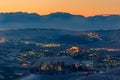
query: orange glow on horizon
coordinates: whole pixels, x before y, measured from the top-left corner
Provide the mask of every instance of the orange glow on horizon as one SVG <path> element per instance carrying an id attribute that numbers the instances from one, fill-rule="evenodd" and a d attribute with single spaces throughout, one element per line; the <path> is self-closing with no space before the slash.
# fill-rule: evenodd
<path id="1" fill-rule="evenodd" d="M 24 12 L 37 13 L 41 15 L 44 15 L 55 12 L 67 12 L 69 13 L 82 15 L 89 16 L 103 14 L 120 14 L 120 0 L 75 0 L 77 1 L 73 0 L 42 0 L 44 1 L 38 0 L 0 0 L 0 12 L 17 12 L 21 11 Z"/>

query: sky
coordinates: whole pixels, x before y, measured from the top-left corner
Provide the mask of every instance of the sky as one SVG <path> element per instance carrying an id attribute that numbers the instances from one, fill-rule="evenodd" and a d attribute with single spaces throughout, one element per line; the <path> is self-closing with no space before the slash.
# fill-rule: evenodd
<path id="1" fill-rule="evenodd" d="M 120 0 L 0 0 L 0 12 L 22 12 L 37 13 L 41 15 L 44 15 L 56 12 L 67 12 L 73 14 L 88 16 L 98 15 L 105 14 L 120 14 Z"/>

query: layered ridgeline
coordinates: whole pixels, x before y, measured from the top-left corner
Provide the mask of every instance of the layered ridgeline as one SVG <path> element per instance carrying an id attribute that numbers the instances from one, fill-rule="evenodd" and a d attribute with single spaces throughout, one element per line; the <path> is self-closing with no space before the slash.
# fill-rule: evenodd
<path id="1" fill-rule="evenodd" d="M 57 12 L 58 13 L 52 13 L 48 15 L 42 15 L 42 16 L 35 13 L 29 13 L 31 14 L 27 13 L 18 12 L 16 13 L 0 13 L 0 29 L 15 29 L 32 28 L 53 29 L 61 29 L 78 30 L 88 30 L 95 29 L 93 30 L 104 29 L 119 29 L 120 27 L 120 15 L 100 15 L 88 17 L 85 17 L 81 15 L 73 15 L 73 14 Z"/>
<path id="2" fill-rule="evenodd" d="M 0 39 L 2 40 L 6 39 L 8 41 L 27 41 L 47 43 L 53 43 L 70 44 L 85 44 L 90 47 L 95 46 L 103 46 L 107 47 L 112 46 L 112 47 L 116 46 L 114 47 L 119 47 L 120 41 L 120 32 L 119 28 L 118 30 L 97 30 L 81 31 L 75 31 L 69 30 L 53 29 L 19 29 L 15 30 L 1 30 L 0 33 Z"/>

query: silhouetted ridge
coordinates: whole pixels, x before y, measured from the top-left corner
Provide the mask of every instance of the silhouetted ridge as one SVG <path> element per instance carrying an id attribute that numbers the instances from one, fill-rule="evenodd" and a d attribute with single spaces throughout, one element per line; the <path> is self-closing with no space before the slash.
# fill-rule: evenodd
<path id="1" fill-rule="evenodd" d="M 100 15 L 88 17 L 85 17 L 81 15 L 75 15 L 68 13 L 61 12 L 53 13 L 52 13 L 48 15 L 39 15 L 35 13 L 27 13 L 18 12 L 14 13 L 0 13 L 0 29 L 15 29 L 32 28 L 49 29 L 59 29 L 76 30 L 97 30 L 101 29 L 105 30 L 120 29 L 120 15 Z"/>

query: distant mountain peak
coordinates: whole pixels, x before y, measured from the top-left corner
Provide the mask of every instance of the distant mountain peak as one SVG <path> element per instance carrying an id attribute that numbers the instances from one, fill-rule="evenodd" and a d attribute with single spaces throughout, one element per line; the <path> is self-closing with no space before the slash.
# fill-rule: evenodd
<path id="1" fill-rule="evenodd" d="M 74 16 L 76 16 L 77 18 L 77 16 L 81 17 L 85 17 L 81 15 L 75 15 L 70 13 L 64 12 L 54 12 L 56 13 L 51 13 L 45 16 L 55 17 L 53 18 L 70 18 Z"/>
<path id="2" fill-rule="evenodd" d="M 66 12 L 54 12 L 56 13 L 51 13 L 48 15 L 74 15 Z"/>

